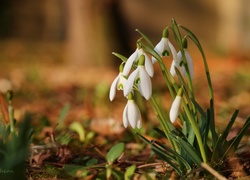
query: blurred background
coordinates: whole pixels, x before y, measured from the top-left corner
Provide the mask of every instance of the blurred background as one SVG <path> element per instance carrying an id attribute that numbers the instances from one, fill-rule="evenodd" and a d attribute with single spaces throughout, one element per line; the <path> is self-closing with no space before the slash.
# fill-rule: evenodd
<path id="1" fill-rule="evenodd" d="M 34 1 L 28 0 L 0 0 L 0 90 L 3 92 L 10 87 L 19 92 L 20 97 L 26 97 L 25 101 L 15 102 L 22 111 L 31 108 L 35 111 L 52 112 L 56 109 L 47 108 L 41 105 L 50 96 L 53 105 L 67 102 L 75 103 L 75 110 L 79 113 L 79 109 L 88 109 L 78 116 L 85 116 L 92 111 L 93 102 L 86 97 L 97 97 L 104 99 L 101 104 L 108 107 L 106 98 L 110 84 L 116 75 L 120 60 L 111 55 L 112 51 L 128 56 L 134 51 L 139 34 L 134 29 L 139 29 L 150 37 L 155 44 L 160 40 L 163 28 L 170 25 L 172 18 L 192 30 L 199 39 L 207 54 L 215 90 L 219 102 L 226 107 L 231 106 L 242 108 L 245 115 L 249 112 L 248 108 L 250 101 L 249 69 L 250 31 L 250 1 L 246 0 L 206 0 L 202 1 L 194 0 L 183 1 L 169 0 L 55 0 L 38 0 Z M 40 97 L 37 88 L 42 90 L 42 98 L 37 102 L 33 102 L 34 98 Z M 77 98 L 84 99 L 84 103 L 76 102 Z M 99 110 L 93 113 L 98 117 Z M 192 55 L 201 59 L 199 54 Z M 201 71 L 196 67 L 197 74 Z M 201 88 L 203 84 L 196 83 Z M 201 93 L 201 100 L 204 94 Z"/>

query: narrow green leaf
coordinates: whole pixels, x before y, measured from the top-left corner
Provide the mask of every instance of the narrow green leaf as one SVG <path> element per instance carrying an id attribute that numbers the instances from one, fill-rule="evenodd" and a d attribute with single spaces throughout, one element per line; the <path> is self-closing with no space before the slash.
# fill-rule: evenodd
<path id="1" fill-rule="evenodd" d="M 115 145 L 114 145 L 109 151 L 106 156 L 106 159 L 109 164 L 111 164 L 121 155 L 124 150 L 124 145 L 125 147 L 124 143 L 119 143 Z"/>
<path id="2" fill-rule="evenodd" d="M 145 43 L 141 42 L 140 41 L 140 45 L 143 47 L 144 51 L 148 53 L 157 59 L 158 61 L 158 63 L 161 59 L 160 55 L 152 48 L 146 45 Z"/>
<path id="3" fill-rule="evenodd" d="M 232 145 L 234 148 L 235 151 L 237 149 L 242 138 L 250 126 L 250 118 L 249 116 L 245 123 L 243 127 L 236 137 L 235 138 L 232 144 Z"/>
<path id="4" fill-rule="evenodd" d="M 179 154 L 168 147 L 165 146 L 156 141 L 150 141 L 146 139 L 146 138 L 139 134 L 137 135 L 145 142 L 150 145 L 151 145 L 152 151 L 163 160 L 170 164 L 176 171 L 180 176 L 183 173 L 181 169 L 175 164 L 179 164 L 181 162 L 180 166 L 184 165 L 188 171 L 191 169 L 190 165 L 188 164 L 184 158 L 179 155 Z"/>
<path id="5" fill-rule="evenodd" d="M 154 130 L 164 137 L 167 138 L 167 137 L 163 131 L 158 128 L 153 128 Z"/>
<path id="6" fill-rule="evenodd" d="M 191 98 L 191 100 L 194 105 L 204 119 L 206 119 L 206 114 L 204 110 L 202 108 L 197 102 L 197 101 L 194 100 L 196 99 Z"/>
<path id="7" fill-rule="evenodd" d="M 223 144 L 223 146 L 226 141 L 226 139 L 229 133 L 230 132 L 233 125 L 239 112 L 239 110 L 235 110 L 226 128 L 222 134 L 221 142 L 222 140 L 221 144 Z"/>
<path id="8" fill-rule="evenodd" d="M 220 143 L 221 143 L 222 139 L 222 138 L 221 134 L 218 138 L 218 139 L 213 150 L 212 156 L 211 159 L 211 163 L 213 163 L 213 162 L 218 160 L 218 158 L 222 157 L 221 151 L 222 153 L 223 149 Z"/>
<path id="9" fill-rule="evenodd" d="M 199 157 L 199 153 L 194 148 L 191 144 L 177 136 L 172 136 L 176 138 L 173 139 L 176 140 L 185 151 L 193 162 L 198 166 L 200 166 L 202 162 L 201 158 Z"/>
<path id="10" fill-rule="evenodd" d="M 176 164 L 177 163 L 176 159 L 172 159 L 174 158 L 172 157 L 168 154 L 163 151 L 155 146 L 151 146 L 154 153 L 169 164 L 170 164 L 171 167 L 180 175 L 182 175 L 183 172 L 180 169 Z"/>
<path id="11" fill-rule="evenodd" d="M 128 59 L 124 56 L 118 53 L 114 52 L 111 53 L 120 59 L 124 62 L 128 61 L 126 60 Z"/>
<path id="12" fill-rule="evenodd" d="M 63 122 L 65 119 L 70 109 L 70 105 L 68 102 L 67 105 L 66 103 L 61 111 L 60 110 L 58 121 L 58 127 L 56 128 L 60 128 L 58 129 L 62 128 L 63 124 Z"/>
<path id="13" fill-rule="evenodd" d="M 187 28 L 183 26 L 178 26 L 180 27 L 184 30 L 185 30 L 187 34 L 194 43 L 195 43 L 199 50 L 202 56 L 203 61 L 205 69 L 207 80 L 209 88 L 209 91 L 210 99 L 214 100 L 212 99 L 214 99 L 213 95 L 213 91 L 212 84 L 211 80 L 208 66 L 205 54 L 201 45 L 197 37 Z"/>
<path id="14" fill-rule="evenodd" d="M 229 141 L 230 146 L 229 144 L 229 146 L 222 157 L 221 160 L 223 160 L 226 156 L 232 149 L 233 147 L 235 151 L 236 150 L 243 136 L 246 132 L 250 126 L 250 118 L 249 116 L 245 123 L 243 127 L 236 137 Z"/>
<path id="15" fill-rule="evenodd" d="M 212 140 L 213 144 L 213 147 L 217 146 L 215 145 L 218 140 L 218 135 L 215 128 L 216 127 L 215 125 L 214 114 L 213 103 L 213 99 L 210 99 L 210 114 L 209 118 L 210 116 L 210 121 L 208 122 L 210 122 L 209 126 L 212 134 L 213 142 Z"/>
<path id="16" fill-rule="evenodd" d="M 179 48 L 181 49 L 182 47 L 182 40 L 181 35 L 178 24 L 177 23 L 173 18 L 172 20 L 172 31 L 173 29 L 175 39 Z"/>
<path id="17" fill-rule="evenodd" d="M 206 119 L 203 119 L 203 117 L 201 117 L 201 122 L 203 123 L 203 127 L 201 127 L 201 131 L 202 137 L 204 144 L 205 147 L 203 148 L 207 149 L 206 146 L 207 146 L 207 142 L 209 137 L 208 138 L 209 134 L 209 131 L 210 127 L 209 129 L 210 119 L 210 111 L 211 110 L 207 109 L 207 112 L 205 116 Z"/>
<path id="18" fill-rule="evenodd" d="M 143 33 L 138 29 L 135 30 L 148 42 L 151 48 L 154 48 L 154 46 L 151 40 L 149 39 L 151 38 L 149 38 Z"/>
<path id="19" fill-rule="evenodd" d="M 166 151 L 165 153 L 170 154 L 174 155 L 173 156 L 172 160 L 173 159 L 176 159 L 174 158 L 179 159 L 175 161 L 178 161 L 178 165 L 180 161 L 181 161 L 188 171 L 192 169 L 188 162 L 179 154 L 175 151 L 174 151 L 168 147 L 163 145 L 156 141 L 155 140 L 155 144 L 160 147 Z"/>

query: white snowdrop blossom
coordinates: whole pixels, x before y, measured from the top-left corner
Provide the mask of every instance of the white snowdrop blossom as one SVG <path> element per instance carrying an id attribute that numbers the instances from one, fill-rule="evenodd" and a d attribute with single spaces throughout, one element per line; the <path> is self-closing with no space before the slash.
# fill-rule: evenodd
<path id="1" fill-rule="evenodd" d="M 152 85 L 150 77 L 144 66 L 145 60 L 145 56 L 143 55 L 141 55 L 138 65 L 135 71 L 132 72 L 127 81 L 124 87 L 124 96 L 126 96 L 130 93 L 132 92 L 135 83 L 137 85 L 138 89 L 143 97 L 148 100 L 149 100 L 152 94 Z"/>
<path id="2" fill-rule="evenodd" d="M 125 76 L 129 76 L 128 75 L 131 69 L 134 62 L 138 62 L 139 59 L 141 55 L 144 55 L 145 57 L 145 68 L 148 73 L 150 77 L 153 77 L 154 73 L 153 65 L 151 60 L 148 56 L 143 50 L 142 48 L 137 47 L 137 48 L 133 54 L 131 54 L 126 63 L 124 67 L 123 73 Z"/>
<path id="3" fill-rule="evenodd" d="M 171 106 L 169 114 L 170 120 L 173 124 L 175 122 L 178 117 L 180 110 L 181 103 L 182 99 L 183 90 L 184 89 L 180 88 L 177 95 L 174 100 Z"/>
<path id="4" fill-rule="evenodd" d="M 123 62 L 120 66 L 120 71 L 118 75 L 113 81 L 110 88 L 109 98 L 111 102 L 113 100 L 116 94 L 116 90 L 123 90 L 124 86 L 124 84 L 125 84 L 127 80 L 124 75 L 122 71 L 124 63 L 123 65 Z"/>
<path id="5" fill-rule="evenodd" d="M 160 41 L 155 47 L 154 49 L 161 57 L 165 55 L 166 51 L 168 52 L 172 52 L 171 53 L 173 57 L 173 60 L 177 61 L 177 55 L 176 51 L 174 47 L 170 41 L 168 37 L 168 30 L 166 29 L 164 29 L 162 37 Z M 155 57 L 152 57 L 152 61 L 154 64 L 157 60 L 156 61 Z"/>
<path id="6" fill-rule="evenodd" d="M 133 98 L 133 94 L 131 92 L 128 96 L 128 101 L 124 109 L 123 114 L 123 124 L 125 128 L 127 128 L 129 123 L 133 129 L 137 127 L 137 128 L 141 128 L 142 124 L 141 118 L 141 114 L 139 109 Z"/>
<path id="7" fill-rule="evenodd" d="M 192 58 L 187 50 L 188 49 L 184 49 L 184 53 L 186 58 L 187 65 L 190 75 L 191 79 L 193 79 L 194 75 L 194 67 Z M 181 72 L 186 78 L 187 74 L 184 64 L 182 63 L 184 62 L 180 62 L 183 61 L 182 53 L 180 51 L 177 53 L 177 57 L 180 67 Z"/>

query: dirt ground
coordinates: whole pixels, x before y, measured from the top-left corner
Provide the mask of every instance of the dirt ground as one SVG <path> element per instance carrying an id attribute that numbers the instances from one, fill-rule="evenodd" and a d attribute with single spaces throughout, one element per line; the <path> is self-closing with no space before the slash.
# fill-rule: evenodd
<path id="1" fill-rule="evenodd" d="M 126 101 L 119 92 L 114 102 L 110 102 L 108 98 L 109 88 L 118 71 L 115 67 L 83 67 L 70 65 L 61 60 L 46 55 L 40 56 L 31 55 L 23 57 L 19 57 L 20 61 L 18 61 L 17 54 L 12 53 L 12 57 L 8 60 L 4 60 L 5 56 L 1 57 L 0 75 L 0 79 L 5 79 L 9 81 L 14 91 L 14 99 L 13 104 L 15 108 L 15 117 L 18 122 L 26 112 L 31 112 L 35 114 L 34 126 L 40 127 L 39 120 L 43 117 L 48 117 L 52 127 L 57 124 L 60 112 L 66 104 L 70 104 L 70 109 L 64 121 L 65 124 L 70 124 L 71 122 L 78 121 L 82 123 L 85 121 L 89 123 L 88 129 L 99 135 L 99 142 L 104 141 L 105 138 L 112 139 L 112 135 L 117 135 L 118 140 L 123 141 L 122 133 L 126 131 L 122 125 L 122 112 Z M 223 129 L 227 123 L 234 109 L 241 109 L 234 128 L 230 135 L 232 137 L 238 132 L 239 128 L 244 124 L 244 120 L 249 116 L 250 112 L 249 103 L 250 105 L 250 74 L 249 70 L 250 66 L 250 59 L 235 55 L 225 56 L 219 56 L 214 53 L 208 52 L 207 58 L 214 90 L 216 115 L 216 123 L 219 130 Z M 205 109 L 209 103 L 207 85 L 204 72 L 203 63 L 199 54 L 193 54 L 195 70 L 194 87 L 197 96 L 197 100 Z M 167 99 L 168 93 L 163 91 L 166 89 L 161 81 L 162 78 L 159 72 L 156 72 L 156 76 L 153 83 L 158 91 L 163 92 L 163 98 Z M 243 142 L 249 145 L 250 140 L 248 136 L 243 139 Z M 152 117 L 153 124 L 157 125 L 156 117 Z M 165 104 L 170 104 L 172 100 L 168 100 Z M 165 63 L 169 66 L 169 62 Z M 246 158 L 250 158 L 246 154 Z M 144 122 L 143 126 L 147 124 Z M 243 162 L 249 165 L 249 163 Z"/>

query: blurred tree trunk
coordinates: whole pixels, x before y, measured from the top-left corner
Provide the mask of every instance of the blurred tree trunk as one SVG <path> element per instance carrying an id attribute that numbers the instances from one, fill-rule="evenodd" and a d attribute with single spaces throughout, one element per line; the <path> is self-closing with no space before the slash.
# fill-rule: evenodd
<path id="1" fill-rule="evenodd" d="M 232 1 L 224 0 L 219 0 L 221 1 L 217 1 L 219 16 L 219 27 L 217 33 L 218 31 L 218 45 L 224 48 L 221 49 L 226 53 L 235 54 L 233 53 L 247 55 L 250 48 L 250 4 L 249 0 L 236 0 L 238 1 L 230 0 Z"/>
<path id="2" fill-rule="evenodd" d="M 85 0 L 66 0 L 66 24 L 67 58 L 70 64 L 77 65 L 89 66 L 96 65 L 109 65 L 110 63 L 107 55 L 107 51 L 108 41 L 106 35 L 105 37 L 104 25 L 102 16 L 102 12 L 98 12 L 97 5 L 102 3 L 101 1 Z"/>
<path id="3" fill-rule="evenodd" d="M 63 33 L 63 29 L 64 24 L 63 20 L 62 9 L 61 0 L 52 0 L 54 1 L 48 0 L 43 0 L 43 8 L 44 22 L 42 38 L 46 40 L 54 40 L 58 41 L 63 39 L 64 34 Z"/>

